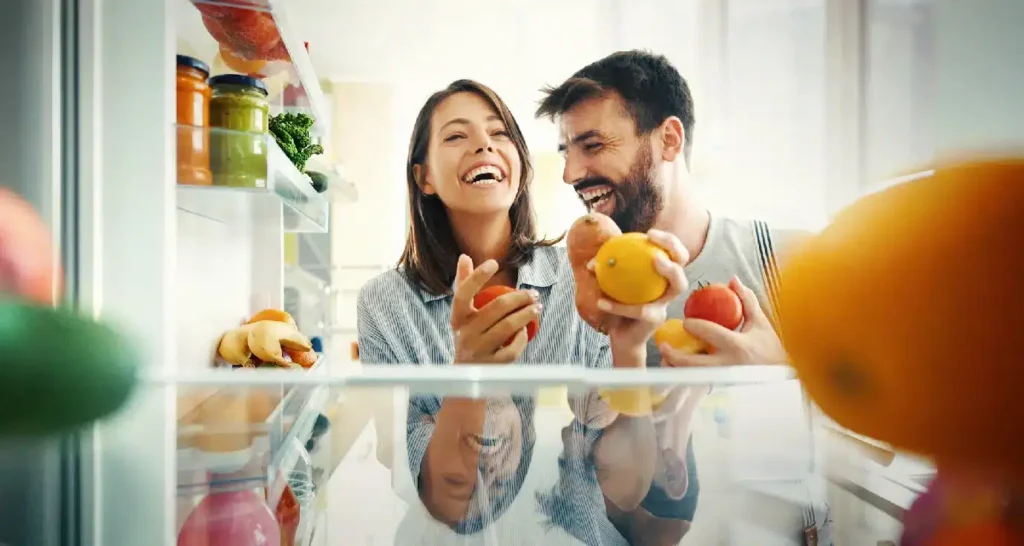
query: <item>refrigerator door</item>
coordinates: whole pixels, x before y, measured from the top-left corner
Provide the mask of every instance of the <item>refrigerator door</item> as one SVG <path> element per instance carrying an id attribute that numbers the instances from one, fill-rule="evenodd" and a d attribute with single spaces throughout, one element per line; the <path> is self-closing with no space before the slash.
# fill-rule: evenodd
<path id="1" fill-rule="evenodd" d="M 0 119 L 4 119 L 6 128 L 0 135 L 0 186 L 12 189 L 30 202 L 42 216 L 54 235 L 65 268 L 68 303 L 74 305 L 77 269 L 73 243 L 64 236 L 74 223 L 75 209 L 66 207 L 67 199 L 74 199 L 72 180 L 75 152 L 64 146 L 64 96 L 61 92 L 66 66 L 63 62 L 68 44 L 64 28 L 67 5 L 74 6 L 74 0 L 11 0 L 4 3 L 4 17 L 0 18 L 0 51 L 0 74 L 4 74 L 4 84 L 0 86 Z M 79 442 L 77 436 L 34 442 L 0 440 L 0 545 L 79 545 L 80 530 L 78 526 Z"/>

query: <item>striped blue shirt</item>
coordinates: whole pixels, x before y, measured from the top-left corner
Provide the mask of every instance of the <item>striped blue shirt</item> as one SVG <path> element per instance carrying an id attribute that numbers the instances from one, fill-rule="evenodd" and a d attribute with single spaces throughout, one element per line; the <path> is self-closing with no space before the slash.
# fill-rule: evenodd
<path id="1" fill-rule="evenodd" d="M 398 269 L 385 272 L 364 284 L 357 301 L 358 337 L 360 360 L 364 365 L 404 364 L 449 365 L 454 361 L 454 342 L 450 324 L 452 296 L 432 294 L 413 284 Z M 575 308 L 575 286 L 565 247 L 542 247 L 536 249 L 530 262 L 518 269 L 517 288 L 537 290 L 543 309 L 537 334 L 516 362 L 520 364 L 562 363 L 592 367 L 611 367 L 608 339 L 581 320 Z M 545 524 L 558 526 L 585 544 L 617 546 L 628 544 L 607 518 L 591 455 L 600 433 L 574 418 L 558 461 L 558 476 L 554 483 L 528 495 Z M 497 477 L 480 475 L 478 482 L 490 484 L 487 490 L 475 492 L 469 516 L 453 529 L 460 535 L 486 534 L 486 529 L 501 517 L 520 493 L 536 440 L 533 419 L 536 408 L 533 398 L 515 396 L 512 400 L 522 417 L 522 454 L 519 467 Z M 442 400 L 439 396 L 417 395 L 410 398 L 407 419 L 407 449 L 412 481 L 418 483 L 422 462 Z M 587 415 L 587 399 L 569 401 L 576 416 Z M 520 536 L 514 543 L 519 544 L 526 536 Z M 481 456 L 481 473 L 486 463 Z M 452 544 L 453 538 L 442 543 Z"/>
<path id="2" fill-rule="evenodd" d="M 454 340 L 450 326 L 452 295 L 433 295 L 419 286 L 415 286 L 396 268 L 371 279 L 362 287 L 357 302 L 358 338 L 360 361 L 365 364 L 407 364 L 448 365 L 454 361 Z M 532 260 L 519 269 L 517 288 L 537 290 L 543 309 L 537 334 L 516 362 L 525 364 L 560 363 L 598 367 L 610 366 L 609 340 L 580 319 L 574 304 L 575 286 L 565 247 L 540 247 L 534 251 Z"/>

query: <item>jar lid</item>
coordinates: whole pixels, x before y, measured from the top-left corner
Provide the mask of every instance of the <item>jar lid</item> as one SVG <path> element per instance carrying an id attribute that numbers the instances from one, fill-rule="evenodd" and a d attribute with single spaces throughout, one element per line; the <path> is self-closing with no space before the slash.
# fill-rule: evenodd
<path id="1" fill-rule="evenodd" d="M 268 89 L 266 84 L 263 80 L 249 76 L 238 74 L 221 74 L 213 77 L 209 79 L 208 83 L 212 86 L 224 84 L 251 87 L 257 89 L 264 95 L 268 95 Z"/>
<path id="2" fill-rule="evenodd" d="M 176 64 L 180 67 L 187 67 L 197 69 L 207 75 L 209 74 L 210 70 L 209 66 L 201 60 L 191 57 L 178 54 L 180 55 L 176 55 Z"/>

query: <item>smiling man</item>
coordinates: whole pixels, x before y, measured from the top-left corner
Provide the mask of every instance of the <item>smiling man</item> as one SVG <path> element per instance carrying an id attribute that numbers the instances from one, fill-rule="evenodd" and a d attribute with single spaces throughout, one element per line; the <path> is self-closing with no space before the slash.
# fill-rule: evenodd
<path id="1" fill-rule="evenodd" d="M 547 88 L 536 114 L 558 123 L 564 163 L 563 182 L 572 186 L 589 210 L 609 215 L 624 232 L 645 232 L 653 228 L 673 233 L 684 245 L 692 258 L 684 270 L 690 282 L 727 283 L 743 302 L 743 324 L 734 332 L 704 320 L 686 319 L 686 330 L 715 347 L 714 355 L 693 355 L 651 345 L 648 349 L 647 367 L 720 366 L 786 363 L 786 355 L 770 319 L 780 260 L 799 234 L 770 229 L 764 222 L 732 219 L 713 214 L 694 195 L 689 173 L 696 117 L 689 84 L 664 56 L 636 50 L 614 53 L 581 69 L 560 85 Z M 688 429 L 695 407 L 682 408 L 657 426 L 659 470 L 642 505 L 631 513 L 609 510 L 609 517 L 620 530 L 652 529 L 673 520 L 691 521 L 696 507 L 696 463 Z M 817 531 L 819 544 L 830 543 L 820 529 L 826 518 L 819 507 L 812 511 L 800 507 L 797 514 L 816 514 L 815 518 L 805 517 L 799 532 L 791 527 L 780 531 L 798 543 L 811 543 L 805 537 Z M 689 290 L 668 307 L 669 317 L 682 317 Z M 688 525 L 665 539 L 674 545 Z M 796 478 L 807 474 L 807 466 L 793 470 Z"/>
<path id="2" fill-rule="evenodd" d="M 572 186 L 589 210 L 609 215 L 624 232 L 645 232 L 652 228 L 668 231 L 680 239 L 692 258 L 686 270 L 688 280 L 731 283 L 744 305 L 745 323 L 739 332 L 731 332 L 705 321 L 687 321 L 687 329 L 717 348 L 715 355 L 684 355 L 667 348 L 649 351 L 648 364 L 657 367 L 661 361 L 670 366 L 764 364 L 784 364 L 786 356 L 768 318 L 777 272 L 776 251 L 791 237 L 769 228 L 761 221 L 739 221 L 711 214 L 695 196 L 690 183 L 689 168 L 695 125 L 694 106 L 688 83 L 664 56 L 638 51 L 618 52 L 584 67 L 559 86 L 547 89 L 536 115 L 550 118 L 559 124 L 561 147 L 565 160 L 563 181 Z M 682 316 L 681 307 L 688 294 L 680 296 L 674 316 Z"/>

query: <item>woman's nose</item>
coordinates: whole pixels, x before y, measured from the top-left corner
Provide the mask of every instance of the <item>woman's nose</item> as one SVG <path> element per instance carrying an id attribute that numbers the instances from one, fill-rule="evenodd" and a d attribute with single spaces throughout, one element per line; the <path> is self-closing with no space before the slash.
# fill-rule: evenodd
<path id="1" fill-rule="evenodd" d="M 476 152 L 474 153 L 481 153 L 485 151 L 492 152 L 495 150 L 489 141 L 487 143 L 477 148 Z"/>

